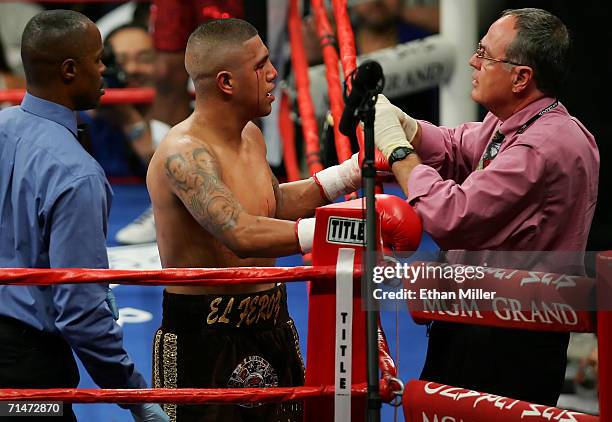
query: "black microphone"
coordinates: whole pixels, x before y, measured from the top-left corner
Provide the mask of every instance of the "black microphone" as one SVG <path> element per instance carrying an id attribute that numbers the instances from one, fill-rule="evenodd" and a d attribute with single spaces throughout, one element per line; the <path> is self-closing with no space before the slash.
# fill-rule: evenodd
<path id="1" fill-rule="evenodd" d="M 345 95 L 345 107 L 339 125 L 339 131 L 346 136 L 354 138 L 356 126 L 359 120 L 357 114 L 359 107 L 369 99 L 381 92 L 384 84 L 384 79 L 382 67 L 377 61 L 367 60 L 357 67 L 350 77 L 352 76 L 352 89 L 348 96 Z M 345 83 L 345 92 L 346 90 L 346 81 Z"/>

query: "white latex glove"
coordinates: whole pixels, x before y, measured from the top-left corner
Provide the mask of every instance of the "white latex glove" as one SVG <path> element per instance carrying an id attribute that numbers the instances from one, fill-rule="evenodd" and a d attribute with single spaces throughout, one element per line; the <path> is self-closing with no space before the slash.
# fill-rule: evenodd
<path id="1" fill-rule="evenodd" d="M 374 133 L 376 146 L 382 153 L 387 160 L 394 149 L 402 146 L 406 147 L 413 148 L 411 142 L 414 138 L 417 132 L 418 126 L 417 122 L 397 107 L 390 103 L 388 99 L 383 95 L 379 93 L 376 104 L 376 109 Z"/>

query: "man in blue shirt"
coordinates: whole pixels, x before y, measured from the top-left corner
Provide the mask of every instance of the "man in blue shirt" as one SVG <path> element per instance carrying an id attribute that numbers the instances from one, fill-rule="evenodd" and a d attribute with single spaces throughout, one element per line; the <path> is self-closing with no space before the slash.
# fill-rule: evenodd
<path id="1" fill-rule="evenodd" d="M 0 267 L 63 268 L 107 268 L 106 238 L 108 214 L 113 194 L 101 168 L 79 143 L 75 111 L 96 107 L 103 93 L 102 73 L 105 65 L 101 62 L 102 48 L 100 34 L 96 26 L 84 15 L 73 11 L 55 10 L 40 13 L 29 21 L 22 36 L 22 56 L 27 82 L 27 93 L 21 105 L 0 111 Z M 51 286 L 0 286 L 0 388 L 37 388 L 76 387 L 80 378 L 71 350 L 76 353 L 96 383 L 105 388 L 146 388 L 146 383 L 123 348 L 121 328 L 116 322 L 117 313 L 107 284 L 60 284 Z M 168 421 L 167 417 L 156 404 L 122 405 L 131 411 L 136 421 Z M 75 420 L 71 405 L 65 403 L 63 420 Z"/>

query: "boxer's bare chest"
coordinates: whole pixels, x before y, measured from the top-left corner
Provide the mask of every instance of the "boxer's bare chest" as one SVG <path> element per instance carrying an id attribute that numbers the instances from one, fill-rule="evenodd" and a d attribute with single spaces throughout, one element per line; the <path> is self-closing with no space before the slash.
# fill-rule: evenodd
<path id="1" fill-rule="evenodd" d="M 264 156 L 263 160 L 259 157 L 247 159 L 243 157 L 234 157 L 234 160 L 221 161 L 221 177 L 223 182 L 237 199 L 244 210 L 251 215 L 270 217 L 274 217 L 276 212 L 276 203 L 273 186 L 272 177 L 269 167 Z"/>

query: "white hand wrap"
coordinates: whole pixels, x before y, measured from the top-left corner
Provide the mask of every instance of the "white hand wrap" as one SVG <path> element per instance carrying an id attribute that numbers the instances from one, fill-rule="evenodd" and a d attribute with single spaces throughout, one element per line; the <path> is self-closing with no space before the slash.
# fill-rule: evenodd
<path id="1" fill-rule="evenodd" d="M 343 195 L 354 192 L 361 187 L 361 172 L 359 164 L 358 154 L 356 152 L 351 158 L 338 165 L 327 168 L 317 173 L 313 176 L 315 181 L 322 190 L 325 197 L 328 201 L 332 202 L 337 198 Z"/>
<path id="2" fill-rule="evenodd" d="M 376 105 L 375 127 L 374 129 L 376 146 L 384 155 L 388 159 L 393 150 L 402 146 L 413 148 L 411 142 L 416 134 L 418 126 L 416 121 L 390 102 L 384 95 L 379 94 Z"/>
<path id="3" fill-rule="evenodd" d="M 300 248 L 303 254 L 309 253 L 312 249 L 314 233 L 316 218 L 305 218 L 303 219 L 299 219 L 296 223 L 296 232 Z"/>

